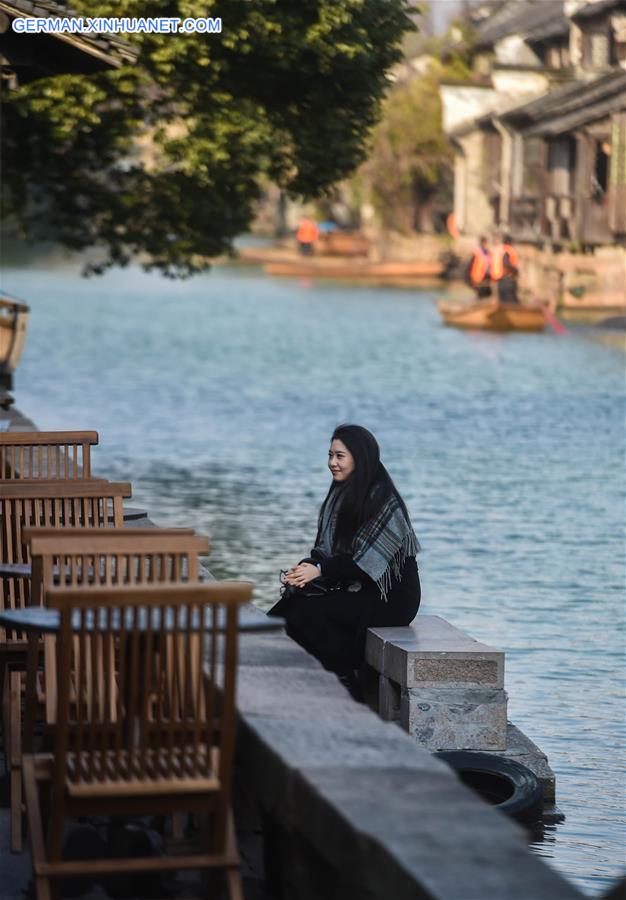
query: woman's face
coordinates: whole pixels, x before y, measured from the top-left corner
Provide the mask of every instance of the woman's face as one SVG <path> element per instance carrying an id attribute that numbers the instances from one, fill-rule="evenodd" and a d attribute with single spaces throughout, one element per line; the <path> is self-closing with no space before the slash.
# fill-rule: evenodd
<path id="1" fill-rule="evenodd" d="M 354 471 L 356 466 L 355 461 L 353 456 L 345 445 L 341 440 L 336 439 L 331 442 L 328 458 L 328 466 L 335 482 L 342 482 L 348 479 Z"/>

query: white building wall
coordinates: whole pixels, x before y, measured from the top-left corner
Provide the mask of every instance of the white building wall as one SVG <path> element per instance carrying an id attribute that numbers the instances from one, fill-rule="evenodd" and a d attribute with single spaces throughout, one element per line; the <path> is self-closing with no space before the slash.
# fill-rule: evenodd
<path id="1" fill-rule="evenodd" d="M 482 234 L 490 234 L 494 227 L 493 209 L 487 198 L 484 188 L 483 133 L 479 131 L 474 131 L 458 139 L 463 151 L 463 187 L 464 191 L 463 200 L 463 217 L 458 222 L 460 230 L 465 234 L 472 235 L 477 237 Z"/>
<path id="2" fill-rule="evenodd" d="M 492 111 L 495 107 L 497 100 L 497 94 L 493 89 L 472 85 L 451 85 L 441 84 L 440 89 L 443 114 L 442 118 L 444 131 L 449 133 L 464 124 L 468 123 L 481 116 Z"/>
<path id="3" fill-rule="evenodd" d="M 523 34 L 513 34 L 507 36 L 496 43 L 495 48 L 496 61 L 500 64 L 511 65 L 525 65 L 534 66 L 542 64 L 539 58 L 525 42 Z"/>
<path id="4" fill-rule="evenodd" d="M 508 108 L 521 104 L 535 97 L 539 97 L 550 90 L 550 78 L 541 72 L 533 72 L 514 70 L 497 69 L 492 72 L 492 82 L 500 100 L 505 100 Z"/>

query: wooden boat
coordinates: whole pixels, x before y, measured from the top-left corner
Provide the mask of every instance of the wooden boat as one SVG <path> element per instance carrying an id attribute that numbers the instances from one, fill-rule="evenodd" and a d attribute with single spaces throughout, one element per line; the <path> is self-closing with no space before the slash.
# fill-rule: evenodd
<path id="1" fill-rule="evenodd" d="M 347 279 L 371 278 L 378 279 L 396 279 L 427 278 L 434 279 L 442 277 L 445 268 L 440 261 L 394 261 L 374 262 L 354 260 L 347 261 L 335 259 L 314 258 L 308 259 L 285 260 L 267 263 L 264 268 L 267 274 L 277 276 Z"/>
<path id="2" fill-rule="evenodd" d="M 0 295 L 0 392 L 12 389 L 13 374 L 17 366 L 23 349 L 30 310 L 29 306 L 21 302 L 16 301 L 4 295 Z"/>
<path id="3" fill-rule="evenodd" d="M 483 301 L 474 302 L 467 304 L 454 304 L 443 301 L 438 302 L 438 309 L 445 323 L 456 327 L 503 332 L 510 331 L 537 332 L 542 331 L 546 326 L 547 322 L 545 314 L 542 308 L 538 306 L 531 306 L 515 303 L 502 303 L 495 299 L 489 298 Z"/>
<path id="4" fill-rule="evenodd" d="M 338 230 L 326 233 L 320 233 L 315 249 L 324 255 L 346 257 L 367 257 L 370 250 L 370 242 L 366 236 L 359 232 L 350 232 Z"/>

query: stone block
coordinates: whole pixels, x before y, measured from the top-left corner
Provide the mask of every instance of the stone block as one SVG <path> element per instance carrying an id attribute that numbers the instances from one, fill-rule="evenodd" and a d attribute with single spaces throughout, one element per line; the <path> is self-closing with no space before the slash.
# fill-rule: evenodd
<path id="1" fill-rule="evenodd" d="M 384 651 L 386 640 L 384 632 L 392 629 L 374 628 L 369 628 L 366 637 L 365 662 L 380 673 L 384 673 Z"/>
<path id="2" fill-rule="evenodd" d="M 379 713 L 379 674 L 370 666 L 363 663 L 358 671 L 359 684 L 366 704 L 375 713 Z"/>
<path id="3" fill-rule="evenodd" d="M 402 691 L 400 721 L 403 728 L 421 744 L 431 750 L 452 749 L 485 750 L 506 750 L 507 696 L 505 690 L 473 689 L 464 690 L 441 688 L 407 688 Z"/>
<path id="4" fill-rule="evenodd" d="M 366 649 L 366 661 L 382 674 L 404 687 L 434 688 L 444 686 L 448 688 L 477 688 L 500 689 L 504 687 L 504 653 L 476 640 L 438 616 L 418 616 L 410 626 L 390 628 L 372 628 L 368 630 Z"/>
<path id="5" fill-rule="evenodd" d="M 507 729 L 507 740 L 506 751 L 497 751 L 497 755 L 505 758 L 514 760 L 526 766 L 535 774 L 542 787 L 544 803 L 549 806 L 555 804 L 555 775 L 548 762 L 546 754 L 529 738 L 517 727 L 508 722 Z"/>
<path id="6" fill-rule="evenodd" d="M 401 705 L 401 690 L 398 684 L 392 681 L 383 675 L 379 675 L 378 705 L 378 712 L 381 718 L 385 721 L 396 721 L 400 719 Z"/>

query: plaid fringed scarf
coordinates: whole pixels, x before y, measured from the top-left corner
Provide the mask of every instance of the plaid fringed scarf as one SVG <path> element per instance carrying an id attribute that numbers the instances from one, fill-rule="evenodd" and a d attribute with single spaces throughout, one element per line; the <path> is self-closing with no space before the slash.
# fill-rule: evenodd
<path id="1" fill-rule="evenodd" d="M 404 513 L 396 496 L 392 494 L 384 504 L 375 518 L 365 523 L 356 534 L 353 541 L 352 553 L 354 561 L 377 585 L 386 603 L 392 584 L 392 578 L 399 579 L 406 560 L 419 552 L 420 545 L 411 525 Z M 334 531 L 341 494 L 339 490 L 329 500 L 326 506 L 318 535 L 316 550 L 324 556 L 332 555 Z"/>
<path id="2" fill-rule="evenodd" d="M 353 557 L 358 566 L 375 581 L 385 602 L 392 585 L 392 577 L 398 579 L 402 572 L 406 559 L 416 555 L 420 549 L 419 542 L 396 497 L 393 493 L 385 503 L 376 517 L 363 525 L 355 535 L 353 549 Z"/>

